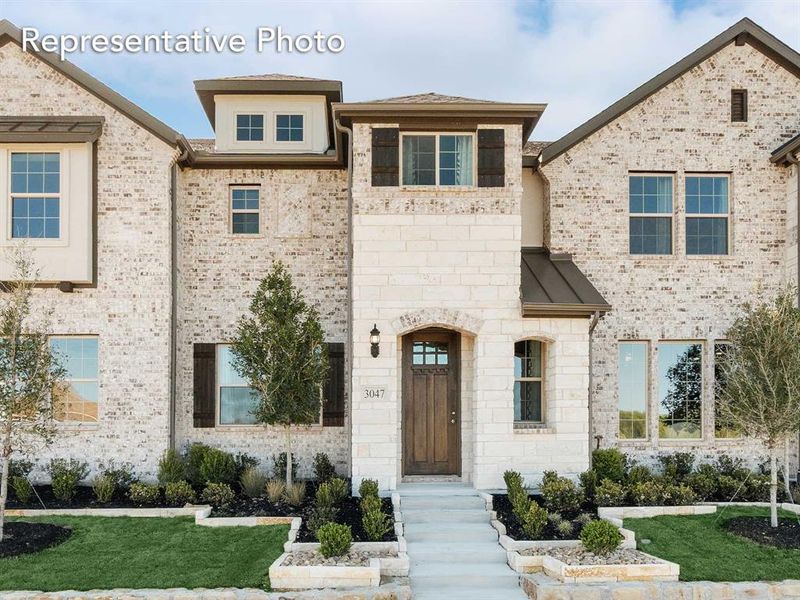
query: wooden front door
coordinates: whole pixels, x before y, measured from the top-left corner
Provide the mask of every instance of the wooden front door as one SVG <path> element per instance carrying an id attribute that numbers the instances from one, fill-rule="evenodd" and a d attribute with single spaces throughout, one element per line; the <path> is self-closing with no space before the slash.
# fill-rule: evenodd
<path id="1" fill-rule="evenodd" d="M 460 475 L 460 403 L 459 399 L 460 333 L 436 328 L 417 331 L 403 337 L 403 378 L 402 383 L 403 427 L 403 475 Z"/>

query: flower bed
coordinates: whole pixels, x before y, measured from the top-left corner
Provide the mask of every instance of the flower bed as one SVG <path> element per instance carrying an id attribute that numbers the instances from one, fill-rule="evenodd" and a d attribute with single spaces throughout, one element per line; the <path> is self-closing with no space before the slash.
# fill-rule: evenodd
<path id="1" fill-rule="evenodd" d="M 570 531 L 558 529 L 556 521 L 549 518 L 540 536 L 535 539 L 538 541 L 577 540 L 584 525 L 597 518 L 596 510 L 590 505 L 586 505 L 580 510 L 557 513 L 572 526 Z M 513 513 L 511 504 L 506 494 L 492 494 L 492 506 L 497 515 L 497 519 L 505 526 L 505 535 L 515 540 L 526 540 L 530 539 L 524 532 L 519 521 Z M 541 496 L 531 495 L 532 499 L 541 505 L 542 501 Z"/>

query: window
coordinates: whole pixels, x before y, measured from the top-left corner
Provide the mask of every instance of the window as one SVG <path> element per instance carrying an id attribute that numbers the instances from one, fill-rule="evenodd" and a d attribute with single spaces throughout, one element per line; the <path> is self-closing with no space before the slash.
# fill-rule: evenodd
<path id="1" fill-rule="evenodd" d="M 415 365 L 448 365 L 448 344 L 443 342 L 414 342 L 412 350 L 412 363 Z"/>
<path id="2" fill-rule="evenodd" d="M 63 421 L 80 422 L 98 422 L 98 337 L 86 337 L 71 336 L 67 337 L 50 337 L 51 349 L 66 372 L 63 382 L 58 385 L 54 393 L 56 419 Z"/>
<path id="3" fill-rule="evenodd" d="M 231 229 L 233 234 L 259 234 L 259 189 L 253 187 L 245 188 L 235 187 L 231 189 Z"/>
<path id="4" fill-rule="evenodd" d="M 261 114 L 238 114 L 236 117 L 236 141 L 263 141 L 264 137 L 264 116 Z"/>
<path id="5" fill-rule="evenodd" d="M 514 370 L 515 374 L 514 391 L 514 421 L 518 423 L 543 423 L 543 352 L 544 344 L 536 340 L 526 340 L 515 343 L 514 348 Z"/>
<path id="6" fill-rule="evenodd" d="M 403 135 L 402 152 L 402 184 L 408 185 L 472 186 L 474 166 L 473 155 L 473 135 L 452 135 L 432 134 L 430 135 Z"/>
<path id="7" fill-rule="evenodd" d="M 11 169 L 10 188 L 12 207 L 12 238 L 35 238 L 56 239 L 60 238 L 60 155 L 56 152 L 11 152 Z"/>
<path id="8" fill-rule="evenodd" d="M 630 226 L 629 249 L 630 254 L 645 255 L 667 255 L 672 253 L 672 176 L 632 175 L 629 179 L 629 198 Z"/>
<path id="9" fill-rule="evenodd" d="M 618 385 L 619 435 L 620 439 L 647 439 L 648 373 L 648 344 L 644 342 L 620 342 L 618 349 Z"/>
<path id="10" fill-rule="evenodd" d="M 304 116 L 301 114 L 285 115 L 280 114 L 276 116 L 276 141 L 281 142 L 302 142 L 304 139 Z"/>
<path id="11" fill-rule="evenodd" d="M 719 407 L 720 390 L 725 384 L 724 362 L 730 350 L 730 343 L 726 342 L 715 342 L 714 349 L 715 404 Z M 715 438 L 736 438 L 741 437 L 741 432 L 728 422 L 718 409 L 715 413 Z"/>
<path id="12" fill-rule="evenodd" d="M 218 367 L 217 378 L 219 408 L 218 412 L 220 425 L 247 425 L 256 423 L 254 413 L 258 403 L 257 395 L 238 374 L 233 365 L 233 354 L 230 345 L 218 345 L 217 350 L 217 363 Z"/>
<path id="13" fill-rule="evenodd" d="M 741 89 L 731 90 L 731 122 L 746 122 L 748 118 L 747 90 Z"/>
<path id="14" fill-rule="evenodd" d="M 686 249 L 687 255 L 723 255 L 728 254 L 728 222 L 729 204 L 728 199 L 729 181 L 727 176 L 686 176 Z"/>
<path id="15" fill-rule="evenodd" d="M 659 437 L 667 439 L 700 439 L 702 435 L 701 415 L 702 411 L 702 353 L 703 345 L 699 343 L 669 343 L 660 343 L 658 351 L 659 398 L 660 402 L 659 421 Z"/>

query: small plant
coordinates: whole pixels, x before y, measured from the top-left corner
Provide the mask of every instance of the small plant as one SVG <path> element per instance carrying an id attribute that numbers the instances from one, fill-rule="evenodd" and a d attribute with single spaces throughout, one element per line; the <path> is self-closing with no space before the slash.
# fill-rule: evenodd
<path id="1" fill-rule="evenodd" d="M 512 506 L 512 511 L 521 523 L 523 519 L 523 515 L 527 514 L 530 502 L 528 494 L 524 487 L 524 481 L 522 477 L 518 472 L 512 471 L 507 471 L 503 474 L 507 489 L 508 499 Z"/>
<path id="2" fill-rule="evenodd" d="M 541 493 L 544 506 L 547 510 L 554 511 L 558 510 L 566 512 L 578 511 L 583 501 L 583 496 L 578 488 L 572 480 L 555 475 L 544 479 L 541 486 Z"/>
<path id="3" fill-rule="evenodd" d="M 677 506 L 690 505 L 696 501 L 696 497 L 692 489 L 688 486 L 683 484 L 679 485 L 671 485 L 664 486 L 663 494 L 664 504 Z"/>
<path id="4" fill-rule="evenodd" d="M 553 512 L 548 514 L 548 520 L 553 527 L 557 527 L 560 522 L 564 521 L 564 517 L 559 513 Z"/>
<path id="5" fill-rule="evenodd" d="M 391 532 L 392 526 L 392 520 L 382 509 L 382 504 L 380 500 L 376 500 L 373 496 L 368 496 L 362 502 L 362 526 L 367 536 L 370 541 L 381 541 L 387 533 Z"/>
<path id="6" fill-rule="evenodd" d="M 584 526 L 580 534 L 580 539 L 583 545 L 588 551 L 601 556 L 606 555 L 617 549 L 622 542 L 623 538 L 619 531 L 615 526 L 608 522 L 603 520 L 596 520 Z"/>
<path id="7" fill-rule="evenodd" d="M 9 466 L 9 475 L 12 477 L 17 476 L 28 477 L 33 468 L 33 464 L 30 460 L 20 459 L 15 459 L 10 461 Z"/>
<path id="8" fill-rule="evenodd" d="M 225 483 L 217 482 L 211 482 L 206 485 L 201 495 L 202 500 L 216 508 L 227 506 L 234 501 L 235 495 L 231 486 Z"/>
<path id="9" fill-rule="evenodd" d="M 664 503 L 664 487 L 659 483 L 652 480 L 645 480 L 629 486 L 629 493 L 630 499 L 635 506 L 657 506 Z"/>
<path id="10" fill-rule="evenodd" d="M 535 501 L 530 500 L 525 513 L 521 515 L 517 515 L 520 521 L 521 527 L 527 538 L 532 540 L 539 539 L 546 524 L 548 516 L 546 510 L 538 505 Z"/>
<path id="11" fill-rule="evenodd" d="M 165 451 L 159 461 L 157 477 L 160 484 L 165 486 L 170 483 L 180 482 L 185 480 L 187 476 L 187 470 L 185 462 L 183 458 L 177 450 L 170 448 Z"/>
<path id="12" fill-rule="evenodd" d="M 212 449 L 203 443 L 193 443 L 187 448 L 185 463 L 185 476 L 190 482 L 196 486 L 202 486 L 205 482 L 202 478 L 200 469 L 206 455 Z"/>
<path id="13" fill-rule="evenodd" d="M 585 512 L 580 514 L 579 514 L 575 521 L 579 526 L 583 527 L 588 524 L 595 520 L 593 515 L 589 513 Z"/>
<path id="14" fill-rule="evenodd" d="M 327 454 L 323 452 L 315 454 L 313 461 L 313 467 L 316 480 L 321 483 L 326 482 L 336 476 L 336 471 Z"/>
<path id="15" fill-rule="evenodd" d="M 224 483 L 229 485 L 235 481 L 237 474 L 237 467 L 236 462 L 232 454 L 215 448 L 211 448 L 206 452 L 200 467 L 200 477 L 204 483 Z"/>
<path id="16" fill-rule="evenodd" d="M 587 501 L 591 502 L 595 502 L 595 493 L 598 482 L 597 475 L 593 470 L 583 472 L 579 475 L 579 479 L 582 491 Z"/>
<path id="17" fill-rule="evenodd" d="M 159 503 L 161 495 L 161 491 L 158 485 L 138 482 L 132 484 L 128 491 L 128 496 L 133 503 L 139 506 L 151 506 Z"/>
<path id="18" fill-rule="evenodd" d="M 309 530 L 316 536 L 320 528 L 327 523 L 335 522 L 337 516 L 339 511 L 334 507 L 321 507 L 315 506 L 309 515 L 307 524 Z"/>
<path id="19" fill-rule="evenodd" d="M 568 520 L 563 520 L 555 527 L 558 534 L 563 538 L 568 538 L 573 535 L 574 528 L 573 524 Z"/>
<path id="20" fill-rule="evenodd" d="M 363 498 L 367 496 L 372 495 L 379 498 L 379 488 L 377 480 L 371 479 L 363 479 L 359 486 L 359 496 Z"/>
<path id="21" fill-rule="evenodd" d="M 242 473 L 240 479 L 240 484 L 243 494 L 251 498 L 256 498 L 264 495 L 267 482 L 267 475 L 255 466 L 252 466 L 245 469 Z"/>
<path id="22" fill-rule="evenodd" d="M 306 486 L 305 482 L 294 482 L 289 486 L 285 488 L 284 497 L 287 503 L 293 506 L 300 506 L 305 499 L 306 493 Z"/>
<path id="23" fill-rule="evenodd" d="M 286 489 L 285 482 L 281 479 L 274 478 L 267 481 L 265 488 L 267 496 L 270 502 L 277 503 L 282 500 Z"/>
<path id="24" fill-rule="evenodd" d="M 718 476 L 716 471 L 713 466 L 706 464 L 698 466 L 697 470 L 687 478 L 687 483 L 701 501 L 709 500 L 713 498 L 717 489 L 717 482 Z"/>
<path id="25" fill-rule="evenodd" d="M 605 479 L 597 486 L 595 494 L 595 501 L 597 505 L 602 507 L 607 506 L 621 506 L 625 503 L 626 492 L 622 485 L 609 479 Z"/>
<path id="26" fill-rule="evenodd" d="M 273 477 L 285 480 L 286 478 L 286 466 L 287 460 L 285 451 L 273 457 Z M 299 458 L 293 454 L 292 467 L 292 481 L 296 478 L 299 462 Z"/>
<path id="27" fill-rule="evenodd" d="M 653 475 L 650 469 L 644 465 L 633 465 L 628 471 L 626 478 L 626 483 L 630 486 L 640 483 L 652 481 Z"/>
<path id="28" fill-rule="evenodd" d="M 320 543 L 320 553 L 326 558 L 330 558 L 344 555 L 348 553 L 352 544 L 352 532 L 350 526 L 331 522 L 323 525 L 317 530 L 317 537 Z"/>
<path id="29" fill-rule="evenodd" d="M 716 493 L 718 498 L 722 501 L 732 501 L 740 496 L 744 488 L 741 482 L 733 477 L 728 475 L 719 475 L 716 482 L 717 486 Z"/>
<path id="30" fill-rule="evenodd" d="M 714 466 L 720 475 L 725 475 L 736 478 L 741 478 L 741 475 L 744 471 L 745 475 L 747 471 L 744 467 L 744 463 L 742 459 L 729 456 L 730 455 L 720 454 L 716 460 Z"/>
<path id="31" fill-rule="evenodd" d="M 555 470 L 548 470 L 543 472 L 543 475 L 541 485 L 543 486 L 555 481 L 558 480 L 559 476 Z"/>
<path id="32" fill-rule="evenodd" d="M 605 478 L 618 483 L 623 481 L 625 473 L 626 459 L 625 455 L 615 448 L 609 449 L 597 449 L 592 452 L 592 470 L 596 473 L 598 481 L 602 482 Z"/>
<path id="33" fill-rule="evenodd" d="M 334 499 L 334 504 L 339 504 L 346 498 L 349 496 L 349 487 L 347 481 L 341 478 L 335 477 L 327 481 Z"/>
<path id="34" fill-rule="evenodd" d="M 663 477 L 667 480 L 676 483 L 684 481 L 692 471 L 694 463 L 694 454 L 683 452 L 677 452 L 675 453 L 665 454 L 658 457 L 660 464 L 661 462 Z"/>
<path id="35" fill-rule="evenodd" d="M 504 480 L 507 490 L 514 488 L 524 488 L 524 482 L 522 477 L 520 473 L 512 470 L 505 471 L 503 476 Z"/>
<path id="36" fill-rule="evenodd" d="M 125 492 L 129 489 L 130 485 L 138 480 L 133 471 L 133 465 L 130 463 L 123 463 L 118 466 L 112 460 L 108 465 L 100 464 L 100 469 L 103 474 L 111 478 L 114 484 L 115 492 Z"/>
<path id="37" fill-rule="evenodd" d="M 20 475 L 13 475 L 11 478 L 11 485 L 14 491 L 14 493 L 18 501 L 22 504 L 28 504 L 34 494 L 34 490 L 32 485 L 26 476 Z"/>
<path id="38" fill-rule="evenodd" d="M 93 491 L 98 502 L 105 504 L 112 500 L 117 489 L 114 479 L 107 474 L 102 474 L 95 477 L 92 485 Z"/>
<path id="39" fill-rule="evenodd" d="M 234 461 L 237 475 L 236 479 L 240 479 L 242 474 L 248 469 L 258 467 L 260 461 L 255 457 L 246 453 L 237 453 L 234 457 Z"/>
<path id="40" fill-rule="evenodd" d="M 335 504 L 333 495 L 329 485 L 326 481 L 318 486 L 315 495 L 315 506 L 332 508 Z"/>
<path id="41" fill-rule="evenodd" d="M 184 480 L 182 481 L 175 481 L 167 483 L 165 487 L 165 499 L 168 506 L 183 506 L 187 504 L 196 504 L 196 495 L 194 490 L 188 482 Z"/>
<path id="42" fill-rule="evenodd" d="M 68 502 L 72 500 L 77 490 L 79 483 L 88 476 L 89 470 L 88 465 L 84 462 L 78 461 L 74 459 L 67 461 L 63 459 L 55 459 L 51 461 L 49 469 L 53 494 L 58 500 Z"/>

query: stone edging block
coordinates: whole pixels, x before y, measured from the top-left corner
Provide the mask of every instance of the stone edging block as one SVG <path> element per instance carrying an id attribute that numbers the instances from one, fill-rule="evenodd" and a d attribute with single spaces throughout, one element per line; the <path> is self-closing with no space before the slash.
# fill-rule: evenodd
<path id="1" fill-rule="evenodd" d="M 522 574 L 541 572 L 560 581 L 570 583 L 588 583 L 630 581 L 678 581 L 680 569 L 679 565 L 653 556 L 647 555 L 653 562 L 645 564 L 576 565 L 569 565 L 560 560 L 546 554 L 535 556 L 526 556 L 514 551 L 508 553 L 508 564 L 515 571 Z"/>
<path id="2" fill-rule="evenodd" d="M 376 558 L 370 558 L 368 566 L 284 566 L 283 563 L 290 554 L 285 553 L 269 567 L 269 575 L 271 586 L 276 590 L 288 590 L 322 588 L 375 587 L 380 586 L 381 569 L 380 560 Z"/>

